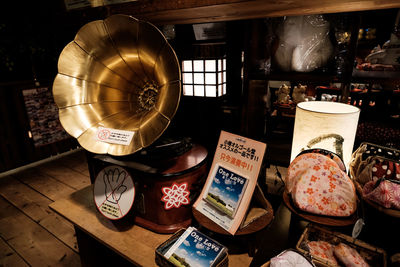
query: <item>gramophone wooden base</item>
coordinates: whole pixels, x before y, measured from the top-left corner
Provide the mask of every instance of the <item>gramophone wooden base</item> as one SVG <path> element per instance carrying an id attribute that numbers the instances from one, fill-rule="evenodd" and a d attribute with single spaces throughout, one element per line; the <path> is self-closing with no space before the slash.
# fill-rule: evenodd
<path id="1" fill-rule="evenodd" d="M 161 225 L 149 220 L 147 220 L 144 218 L 139 217 L 135 217 L 134 220 L 135 224 L 136 224 L 142 227 L 150 230 L 157 233 L 164 234 L 169 234 L 174 233 L 180 229 L 185 228 L 186 228 L 191 225 L 192 221 L 192 219 L 191 218 L 182 222 L 172 224 L 168 225 Z"/>
<path id="2" fill-rule="evenodd" d="M 207 151 L 202 145 L 194 144 L 189 150 L 178 156 L 155 160 L 149 160 L 147 166 L 158 171 L 152 172 L 147 172 L 139 169 L 134 166 L 124 166 L 136 161 L 130 160 L 111 162 L 97 158 L 93 155 L 88 158 L 89 167 L 91 171 L 91 176 L 96 177 L 99 172 L 105 167 L 113 165 L 122 165 L 132 178 L 134 182 L 135 190 L 135 199 L 132 208 L 129 213 L 132 216 L 135 223 L 145 228 L 153 231 L 157 233 L 173 233 L 182 228 L 185 228 L 191 224 L 192 220 L 192 212 L 191 203 L 198 195 L 204 182 L 207 172 L 207 167 L 206 163 Z M 166 193 L 172 194 L 178 194 L 178 188 L 183 188 L 187 202 L 180 202 Z"/>

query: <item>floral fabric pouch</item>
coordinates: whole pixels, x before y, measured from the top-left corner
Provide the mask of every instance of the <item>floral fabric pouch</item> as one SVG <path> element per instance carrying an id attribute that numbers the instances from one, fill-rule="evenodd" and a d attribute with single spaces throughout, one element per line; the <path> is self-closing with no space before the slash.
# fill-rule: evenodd
<path id="1" fill-rule="evenodd" d="M 382 178 L 375 181 L 373 180 L 365 184 L 363 188 L 363 197 L 376 203 L 384 207 L 393 209 L 400 210 L 400 181 L 396 180 L 389 180 Z"/>
<path id="2" fill-rule="evenodd" d="M 334 256 L 334 245 L 330 244 L 329 242 L 323 241 L 312 241 L 307 244 L 310 254 L 314 257 L 318 257 L 325 261 L 329 262 L 331 265 L 338 266 L 338 262 Z"/>
<path id="3" fill-rule="evenodd" d="M 369 265 L 357 251 L 357 250 L 343 243 L 339 243 L 341 244 L 336 245 L 334 249 L 334 254 L 337 259 L 346 266 L 369 267 Z"/>
<path id="4" fill-rule="evenodd" d="M 288 169 L 288 174 L 286 180 L 286 189 L 291 195 L 294 205 L 301 210 L 315 214 L 331 216 L 344 217 L 352 215 L 355 211 L 357 207 L 357 199 L 355 189 L 353 182 L 334 160 L 326 156 L 319 153 L 307 153 L 298 156 L 293 160 Z"/>

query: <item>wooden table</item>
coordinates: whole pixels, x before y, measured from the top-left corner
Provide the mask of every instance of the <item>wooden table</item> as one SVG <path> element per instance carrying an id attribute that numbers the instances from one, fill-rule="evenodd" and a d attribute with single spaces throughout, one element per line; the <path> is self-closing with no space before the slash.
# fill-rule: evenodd
<path id="1" fill-rule="evenodd" d="M 135 225 L 125 218 L 119 221 L 112 222 L 104 217 L 98 212 L 93 199 L 93 193 L 92 184 L 70 195 L 64 199 L 58 200 L 50 204 L 50 208 L 58 213 L 74 224 L 80 253 L 81 261 L 83 266 L 97 266 L 110 264 L 110 266 L 127 266 L 131 265 L 146 266 L 156 266 L 155 259 L 155 249 L 162 243 L 168 239 L 171 235 L 154 233 L 139 226 Z M 234 255 L 229 255 L 229 266 L 249 266 L 252 259 L 246 254 L 238 254 Z"/>

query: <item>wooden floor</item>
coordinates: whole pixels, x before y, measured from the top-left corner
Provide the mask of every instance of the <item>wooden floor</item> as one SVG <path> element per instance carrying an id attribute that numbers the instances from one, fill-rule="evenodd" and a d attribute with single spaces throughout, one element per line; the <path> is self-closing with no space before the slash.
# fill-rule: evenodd
<path id="1" fill-rule="evenodd" d="M 0 180 L 0 266 L 81 266 L 75 233 L 72 224 L 50 210 L 48 205 L 56 200 L 60 199 L 90 184 L 90 180 L 85 153 L 81 150 L 57 159 L 2 178 Z"/>

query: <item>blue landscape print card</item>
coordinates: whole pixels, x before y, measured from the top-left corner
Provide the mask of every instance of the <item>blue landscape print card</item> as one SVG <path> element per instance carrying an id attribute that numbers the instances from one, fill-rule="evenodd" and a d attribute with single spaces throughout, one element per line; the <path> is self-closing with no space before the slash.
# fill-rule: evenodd
<path id="1" fill-rule="evenodd" d="M 248 179 L 218 164 L 215 167 L 212 181 L 205 196 L 206 201 L 217 209 L 231 218 L 234 218 L 238 207 L 241 200 L 247 184 Z"/>
<path id="2" fill-rule="evenodd" d="M 190 227 L 184 233 L 177 241 L 167 252 L 164 256 L 172 263 L 177 266 L 194 267 L 205 267 L 214 266 L 224 254 L 227 248 L 222 245 L 198 231 L 196 228 Z"/>

